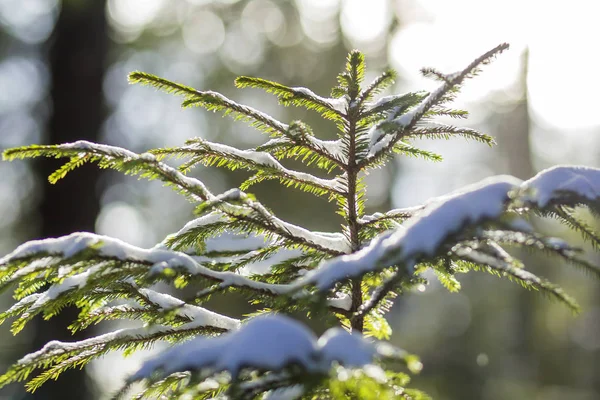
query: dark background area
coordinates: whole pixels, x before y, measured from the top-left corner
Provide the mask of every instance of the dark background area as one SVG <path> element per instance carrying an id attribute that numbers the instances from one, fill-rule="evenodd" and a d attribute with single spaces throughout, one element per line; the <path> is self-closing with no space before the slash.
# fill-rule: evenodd
<path id="1" fill-rule="evenodd" d="M 341 1 L 207 0 L 0 0 L 0 149 L 34 143 L 59 143 L 83 139 L 121 146 L 139 152 L 155 147 L 176 145 L 195 135 L 249 149 L 267 139 L 243 124 L 199 109 L 181 110 L 177 98 L 126 83 L 127 72 L 140 69 L 202 89 L 211 89 L 263 110 L 284 121 L 306 119 L 320 138 L 333 139 L 335 126 L 304 110 L 280 108 L 274 98 L 259 91 L 234 89 L 233 78 L 239 74 L 254 75 L 296 86 L 307 86 L 319 94 L 327 96 L 350 48 L 357 48 L 366 54 L 370 78 L 390 65 L 400 73 L 394 92 L 432 88 L 417 75 L 421 66 L 433 66 L 450 73 L 500 41 L 511 41 L 513 49 L 466 86 L 458 104 L 473 114 L 467 124 L 492 134 L 499 144 L 493 149 L 461 140 L 421 143 L 425 148 L 440 152 L 446 159 L 441 165 L 401 158 L 368 176 L 369 212 L 416 204 L 492 174 L 507 173 L 526 179 L 542 168 L 563 162 L 600 166 L 600 131 L 596 108 L 600 79 L 589 72 L 599 63 L 589 51 L 599 34 L 595 1 L 582 1 L 568 7 L 539 2 L 461 0 L 456 2 L 413 0 Z M 600 398 L 600 285 L 553 260 L 526 255 L 533 270 L 560 283 L 581 302 L 584 312 L 575 318 L 562 306 L 510 283 L 481 274 L 464 276 L 461 294 L 449 294 L 433 281 L 424 291 L 398 298 L 390 317 L 394 331 L 392 342 L 421 356 L 425 367 L 414 383 L 437 399 L 545 399 L 590 400 Z M 159 184 L 135 180 L 86 165 L 53 187 L 45 178 L 59 163 L 53 161 L 0 163 L 0 256 L 27 240 L 87 230 L 114 236 L 139 246 L 151 246 L 192 218 L 190 204 Z M 100 399 L 120 384 L 125 374 L 133 370 L 146 353 L 122 361 L 121 355 L 108 356 L 82 371 L 72 371 L 29 396 L 16 384 L 0 391 L 0 399 Z M 333 203 L 267 182 L 251 190 L 283 219 L 317 230 L 338 231 L 341 222 L 333 212 Z M 6 326 L 1 326 L 0 367 L 4 370 L 17 359 L 52 339 L 72 341 L 109 329 L 115 325 L 100 326 L 75 338 L 65 328 L 77 310 L 70 310 L 48 321 L 38 320 L 14 339 Z M 206 168 L 195 173 L 216 193 L 235 186 L 245 175 Z M 571 234 L 554 224 L 539 220 L 540 229 L 563 238 Z M 225 305 L 238 310 L 243 306 L 234 301 Z M 4 295 L 0 300 L 5 308 L 12 301 Z"/>

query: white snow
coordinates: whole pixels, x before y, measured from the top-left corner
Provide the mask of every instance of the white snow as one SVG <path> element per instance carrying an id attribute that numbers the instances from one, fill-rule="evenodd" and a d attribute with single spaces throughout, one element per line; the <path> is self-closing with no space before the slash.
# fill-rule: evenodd
<path id="1" fill-rule="evenodd" d="M 63 342 L 54 340 L 49 342 L 41 349 L 35 352 L 29 354 L 17 361 L 17 364 L 26 364 L 34 362 L 38 359 L 53 355 L 59 355 L 74 351 L 88 351 L 94 354 L 100 352 L 108 345 L 112 343 L 128 340 L 138 340 L 151 337 L 157 334 L 166 334 L 176 332 L 184 332 L 200 328 L 204 326 L 194 321 L 175 327 L 171 327 L 159 325 L 154 325 L 149 327 L 131 328 L 121 329 L 80 341 L 74 342 Z"/>
<path id="2" fill-rule="evenodd" d="M 350 311 L 352 304 L 352 298 L 348 293 L 336 292 L 336 297 L 328 298 L 326 303 L 330 306 L 348 311 Z"/>
<path id="3" fill-rule="evenodd" d="M 275 371 L 279 371 L 292 364 L 296 364 L 309 371 L 326 373 L 334 362 L 350 367 L 361 367 L 372 363 L 375 357 L 394 355 L 386 346 L 378 346 L 358 334 L 351 334 L 340 328 L 333 328 L 325 332 L 319 339 L 303 324 L 283 315 L 270 314 L 251 319 L 238 330 L 227 333 L 215 338 L 198 338 L 170 349 L 147 361 L 143 365 L 128 381 L 132 382 L 155 376 L 164 377 L 176 372 L 191 371 L 199 371 L 203 377 L 207 377 L 215 373 L 227 371 L 235 378 L 243 368 L 248 368 Z"/>
<path id="4" fill-rule="evenodd" d="M 295 180 L 309 183 L 313 185 L 335 191 L 339 190 L 339 184 L 336 179 L 322 179 L 307 173 L 290 170 L 286 168 L 277 160 L 273 156 L 266 152 L 261 152 L 253 150 L 241 150 L 233 147 L 218 143 L 214 143 L 203 140 L 195 145 L 184 146 L 184 148 L 198 149 L 207 148 L 213 151 L 232 156 L 244 160 L 250 164 L 261 166 L 277 170 L 284 176 Z"/>
<path id="5" fill-rule="evenodd" d="M 269 220 L 270 224 L 279 230 L 294 237 L 313 244 L 319 247 L 341 253 L 345 253 L 350 251 L 351 247 L 348 241 L 344 235 L 340 233 L 318 232 L 314 232 L 284 221 L 276 217 L 272 214 L 261 204 L 252 200 L 247 200 L 247 204 L 257 211 Z"/>
<path id="6" fill-rule="evenodd" d="M 140 159 L 141 159 L 148 162 L 156 162 L 157 160 L 155 155 L 151 153 L 146 152 L 139 155 Z"/>
<path id="7" fill-rule="evenodd" d="M 287 387 L 279 388 L 272 390 L 268 392 L 263 396 L 262 400 L 294 400 L 300 398 L 304 394 L 305 390 L 302 385 L 294 385 Z"/>
<path id="8" fill-rule="evenodd" d="M 313 333 L 300 323 L 290 318 L 283 316 L 269 315 L 255 318 L 244 324 L 239 330 L 225 334 L 215 338 L 200 337 L 189 342 L 173 347 L 154 358 L 144 363 L 140 370 L 131 377 L 128 381 L 134 381 L 150 377 L 154 373 L 159 371 L 162 377 L 175 372 L 190 370 L 206 371 L 206 376 L 223 371 L 227 371 L 235 378 L 244 367 L 274 370 L 280 370 L 293 363 L 297 363 L 305 368 L 310 368 L 317 350 L 316 345 L 316 338 Z"/>
<path id="9" fill-rule="evenodd" d="M 165 311 L 176 309 L 176 314 L 187 317 L 198 326 L 208 326 L 220 328 L 228 330 L 234 330 L 239 328 L 240 324 L 239 320 L 225 316 L 195 305 L 185 303 L 181 300 L 168 294 L 157 292 L 153 290 L 145 288 L 141 288 L 137 290 L 145 296 L 153 303 Z"/>
<path id="10" fill-rule="evenodd" d="M 0 266 L 21 258 L 38 254 L 50 254 L 58 256 L 64 256 L 67 249 L 72 257 L 75 247 L 79 251 L 91 247 L 95 247 L 97 252 L 100 257 L 149 263 L 154 273 L 158 273 L 167 268 L 181 268 L 193 275 L 200 275 L 221 282 L 221 286 L 229 286 L 246 287 L 278 294 L 286 293 L 289 289 L 289 285 L 268 284 L 252 280 L 233 272 L 213 270 L 202 265 L 186 254 L 159 248 L 149 249 L 143 249 L 126 243 L 118 239 L 90 233 L 79 232 L 63 237 L 32 241 L 26 243 L 20 246 L 11 253 L 0 259 Z M 63 283 L 58 290 L 67 290 L 75 286 L 80 285 L 82 281 L 77 281 L 74 277 L 71 281 Z"/>
<path id="11" fill-rule="evenodd" d="M 371 110 L 379 107 L 406 96 L 407 94 L 408 93 L 403 93 L 401 94 L 400 94 L 384 96 L 373 102 L 369 102 L 365 103 L 365 112 L 367 112 Z"/>
<path id="12" fill-rule="evenodd" d="M 312 136 L 305 136 L 304 138 L 313 146 L 323 151 L 332 158 L 333 158 L 343 163 L 347 162 L 347 155 L 344 149 L 341 139 L 328 141 L 322 140 Z"/>
<path id="13" fill-rule="evenodd" d="M 76 142 L 59 145 L 58 148 L 68 150 L 82 150 L 82 152 L 90 152 L 98 153 L 117 158 L 127 160 L 141 159 L 145 161 L 152 161 L 146 156 L 137 154 L 128 150 L 115 146 L 105 145 L 81 140 Z M 214 195 L 210 192 L 202 182 L 194 178 L 188 177 L 176 169 L 162 162 L 155 162 L 155 167 L 175 181 L 182 187 L 188 190 L 200 200 L 213 199 Z"/>
<path id="14" fill-rule="evenodd" d="M 526 193 L 523 196 L 524 200 L 535 203 L 541 207 L 544 207 L 554 200 L 560 199 L 570 192 L 591 201 L 596 201 L 600 200 L 600 169 L 596 168 L 577 166 L 556 166 L 545 170 L 523 183 L 522 187 Z"/>
<path id="15" fill-rule="evenodd" d="M 509 192 L 518 187 L 521 181 L 511 176 L 498 176 L 467 186 L 459 191 L 430 201 L 418 215 L 406 221 L 404 228 L 391 231 L 381 235 L 375 239 L 366 247 L 355 253 L 328 260 L 292 284 L 298 288 L 312 283 L 320 290 L 331 288 L 335 283 L 347 278 L 362 275 L 367 272 L 402 263 L 409 271 L 419 255 L 434 255 L 442 243 L 451 235 L 457 233 L 467 224 L 477 224 L 487 219 L 493 219 L 503 213 L 505 205 L 509 198 Z"/>
<path id="16" fill-rule="evenodd" d="M 308 97 L 312 97 L 318 101 L 327 105 L 337 111 L 341 113 L 345 113 L 348 105 L 348 100 L 346 97 L 336 98 L 327 98 L 320 96 L 308 89 L 304 87 L 292 87 L 292 91 L 303 94 Z"/>
<path id="17" fill-rule="evenodd" d="M 394 108 L 389 112 L 385 122 L 387 124 L 392 123 L 398 126 L 395 133 L 386 135 L 379 126 L 380 124 L 376 125 L 369 133 L 370 141 L 368 156 L 371 158 L 377 155 L 386 148 L 394 139 L 399 134 L 403 133 L 404 129 L 412 124 L 416 119 L 421 117 L 432 105 L 434 101 L 438 99 L 441 94 L 448 90 L 449 83 L 445 82 L 432 92 L 415 107 L 396 118 L 392 117 L 398 112 L 398 108 Z"/>
<path id="18" fill-rule="evenodd" d="M 385 213 L 378 212 L 370 215 L 366 215 L 359 219 L 359 223 L 363 224 L 367 224 L 372 223 L 380 219 L 390 219 L 400 217 L 404 217 L 406 218 L 414 216 L 424 208 L 424 205 L 415 206 L 397 209 L 393 209 Z"/>
<path id="19" fill-rule="evenodd" d="M 320 350 L 322 361 L 326 366 L 330 366 L 335 360 L 345 367 L 361 367 L 373 362 L 373 358 L 376 353 L 376 347 L 373 343 L 366 340 L 359 334 L 350 333 L 342 328 L 337 327 L 327 330 L 319 339 L 317 344 Z"/>

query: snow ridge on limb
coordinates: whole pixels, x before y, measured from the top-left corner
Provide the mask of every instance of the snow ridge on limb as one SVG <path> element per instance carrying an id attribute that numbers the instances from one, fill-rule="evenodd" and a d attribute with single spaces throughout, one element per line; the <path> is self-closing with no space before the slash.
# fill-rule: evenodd
<path id="1" fill-rule="evenodd" d="M 81 140 L 76 142 L 57 145 L 34 145 L 15 148 L 6 150 L 3 154 L 3 158 L 7 160 L 42 157 L 52 157 L 56 158 L 67 157 L 72 159 L 49 177 L 50 183 L 55 183 L 72 170 L 86 162 L 97 162 L 101 168 L 109 168 L 117 170 L 129 175 L 135 175 L 152 180 L 158 179 L 173 187 L 193 201 L 213 200 L 214 196 L 202 182 L 194 178 L 187 177 L 176 169 L 157 160 L 155 156 L 149 153 L 138 154 L 119 147 L 93 143 Z"/>
<path id="2" fill-rule="evenodd" d="M 268 376 L 275 381 L 289 382 L 291 377 L 295 375 L 297 379 L 310 381 L 311 376 L 326 375 L 334 363 L 347 367 L 362 367 L 373 364 L 379 359 L 396 359 L 404 362 L 410 370 L 417 373 L 421 365 L 415 357 L 388 344 L 369 341 L 359 334 L 351 334 L 340 328 L 332 328 L 318 338 L 303 324 L 283 315 L 269 315 L 253 318 L 237 331 L 228 333 L 217 338 L 199 338 L 171 348 L 145 362 L 140 369 L 127 380 L 128 385 L 141 380 L 145 380 L 150 383 L 166 378 L 170 375 L 187 371 L 195 372 L 196 379 L 200 382 L 219 372 L 227 371 L 235 381 L 243 370 L 262 371 L 272 371 Z M 242 382 L 237 390 L 250 390 L 254 385 L 248 382 Z M 349 353 L 348 348 L 354 349 Z"/>
<path id="3" fill-rule="evenodd" d="M 400 264 L 409 274 L 419 256 L 435 257 L 447 239 L 459 233 L 467 226 L 476 226 L 483 222 L 497 218 L 502 214 L 509 199 L 509 192 L 519 187 L 520 181 L 513 177 L 502 176 L 488 179 L 476 184 L 468 186 L 456 193 L 433 200 L 415 217 L 408 220 L 402 229 L 386 233 L 375 239 L 365 248 L 355 253 L 339 257 L 326 262 L 293 284 L 300 287 L 311 283 L 321 290 L 327 290 L 342 280 L 359 276 L 391 266 Z"/>
<path id="4" fill-rule="evenodd" d="M 248 214 L 256 210 L 263 220 L 253 220 L 252 222 L 260 224 L 261 228 L 296 242 L 314 246 L 318 249 L 335 252 L 344 252 L 347 247 L 342 244 L 344 240 L 341 234 L 339 239 L 314 234 L 303 228 L 288 223 L 277 218 L 256 200 L 237 189 L 218 196 L 211 193 L 201 181 L 185 175 L 181 172 L 163 162 L 158 161 L 154 155 L 149 153 L 138 154 L 119 147 L 92 143 L 85 141 L 76 142 L 59 145 L 34 145 L 6 150 L 3 155 L 5 159 L 45 157 L 70 157 L 71 161 L 66 164 L 68 168 L 60 167 L 60 175 L 56 179 L 64 177 L 67 172 L 79 166 L 84 162 L 97 162 L 101 168 L 111 168 L 132 175 L 137 175 L 151 180 L 158 179 L 173 187 L 191 200 L 198 202 L 203 202 L 200 207 L 209 208 L 216 208 L 233 218 L 241 220 L 249 220 Z M 233 202 L 242 200 L 247 207 L 237 205 Z M 76 163 L 72 160 L 84 160 Z"/>
<path id="5" fill-rule="evenodd" d="M 30 390 L 34 390 L 50 379 L 54 379 L 65 370 L 86 365 L 91 360 L 109 352 L 121 349 L 126 346 L 131 346 L 139 348 L 145 348 L 150 344 L 158 340 L 171 339 L 184 339 L 208 332 L 205 327 L 197 325 L 195 321 L 178 327 L 154 326 L 147 328 L 130 328 L 117 330 L 112 332 L 76 342 L 67 342 L 53 341 L 49 342 L 41 349 L 22 358 L 0 377 L 0 388 L 13 382 L 26 380 L 37 368 L 45 368 L 44 372 L 29 381 L 26 386 Z M 221 332 L 224 330 L 214 330 L 213 334 Z"/>
<path id="6" fill-rule="evenodd" d="M 153 151 L 154 154 L 161 155 L 193 156 L 192 160 L 183 165 L 181 169 L 187 169 L 199 163 L 209 166 L 215 165 L 227 167 L 232 170 L 240 168 L 249 170 L 258 171 L 255 177 L 248 179 L 240 188 L 244 191 L 259 178 L 266 179 L 278 179 L 284 183 L 290 184 L 319 194 L 342 195 L 340 186 L 336 179 L 321 179 L 307 173 L 287 169 L 269 153 L 253 150 L 242 150 L 229 146 L 217 143 L 212 143 L 203 139 L 197 138 L 189 140 L 185 146 L 171 149 L 158 149 Z"/>
<path id="7" fill-rule="evenodd" d="M 577 251 L 556 239 L 543 237 L 532 233 L 529 226 L 524 225 L 515 213 L 537 212 L 542 207 L 560 207 L 554 211 L 559 217 L 567 218 L 579 229 L 581 224 L 570 214 L 562 214 L 561 207 L 582 204 L 597 208 L 600 197 L 600 169 L 562 166 L 542 171 L 536 177 L 524 182 L 510 176 L 502 176 L 490 178 L 447 195 L 432 200 L 425 205 L 403 210 L 395 210 L 389 213 L 407 217 L 406 210 L 417 213 L 402 224 L 372 240 L 368 246 L 354 253 L 329 260 L 292 284 L 295 288 L 312 285 L 320 291 L 324 291 L 347 279 L 359 277 L 394 266 L 394 272 L 386 278 L 356 312 L 357 317 L 368 313 L 391 291 L 401 282 L 413 276 L 419 263 L 432 262 L 440 257 L 446 258 L 450 267 L 454 259 L 468 261 L 467 269 L 486 270 L 501 276 L 507 276 L 527 287 L 545 292 L 560 300 L 575 312 L 579 309 L 577 303 L 559 287 L 527 271 L 501 247 L 502 243 L 529 247 L 550 252 L 598 276 L 599 270 L 584 260 L 579 259 Z M 365 225 L 385 220 L 386 214 L 363 217 L 361 222 Z M 435 270 L 442 274 L 441 278 L 453 278 L 452 271 Z M 597 240 L 597 235 L 590 229 L 587 233 Z"/>
<path id="8" fill-rule="evenodd" d="M 316 111 L 326 118 L 334 120 L 340 120 L 349 103 L 345 98 L 327 98 L 319 96 L 307 88 L 301 87 L 288 87 L 279 83 L 260 78 L 252 77 L 242 76 L 237 78 L 235 82 L 237 87 L 242 88 L 250 87 L 251 88 L 259 88 L 271 93 L 275 94 L 283 105 L 291 105 L 302 106 Z"/>
<path id="9" fill-rule="evenodd" d="M 569 204 L 574 205 L 582 203 L 586 200 L 588 205 L 597 207 L 600 210 L 600 169 L 596 168 L 579 166 L 556 166 L 540 172 L 535 176 L 523 183 L 522 188 L 524 192 L 521 198 L 527 203 L 533 204 L 541 208 L 546 207 L 557 201 L 562 205 Z"/>
<path id="10" fill-rule="evenodd" d="M 597 250 L 600 250 L 600 234 L 584 220 L 577 215 L 574 208 L 580 206 L 587 206 L 594 215 L 600 218 L 600 169 L 596 168 L 577 166 L 556 166 L 541 172 L 523 184 L 521 198 L 525 207 L 537 209 L 541 215 L 555 218 L 576 231 Z"/>
<path id="11" fill-rule="evenodd" d="M 126 243 L 118 239 L 90 233 L 78 232 L 64 237 L 31 241 L 19 246 L 15 251 L 0 259 L 0 271 L 5 271 L 10 269 L 12 265 L 27 261 L 49 257 L 57 258 L 54 264 L 60 264 L 60 259 L 67 260 L 77 256 L 84 251 L 97 263 L 110 260 L 146 266 L 146 274 L 152 270 L 155 274 L 168 268 L 181 269 L 193 275 L 198 275 L 210 280 L 237 287 L 241 287 L 280 294 L 287 291 L 285 285 L 268 284 L 256 281 L 232 272 L 213 270 L 202 265 L 186 254 L 180 252 L 162 249 L 144 249 Z M 82 282 L 78 280 L 76 284 L 82 286 Z"/>

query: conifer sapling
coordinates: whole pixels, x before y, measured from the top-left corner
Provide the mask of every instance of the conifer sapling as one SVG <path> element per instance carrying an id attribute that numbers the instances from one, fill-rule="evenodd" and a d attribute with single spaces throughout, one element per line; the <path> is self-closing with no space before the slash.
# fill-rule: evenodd
<path id="1" fill-rule="evenodd" d="M 423 74 L 440 82 L 434 92 L 414 92 L 375 98 L 394 82 L 394 71 L 387 70 L 369 84 L 364 84 L 365 60 L 360 52 L 352 51 L 330 97 L 322 97 L 305 88 L 286 86 L 260 78 L 240 77 L 235 82 L 239 88 L 260 88 L 277 96 L 281 104 L 305 107 L 336 123 L 338 140 L 321 140 L 304 121 L 283 122 L 213 91 L 200 91 L 147 73 L 131 72 L 129 80 L 184 97 L 183 107 L 199 106 L 247 122 L 269 137 L 260 147 L 244 150 L 194 137 L 180 147 L 155 149 L 139 154 L 117 147 L 81 141 L 56 145 L 33 145 L 5 150 L 4 159 L 47 157 L 68 158 L 67 162 L 49 177 L 52 184 L 86 161 L 150 180 L 160 180 L 196 204 L 196 218 L 152 248 L 143 249 L 109 237 L 79 232 L 63 237 L 27 242 L 0 260 L 0 285 L 14 290 L 15 305 L 0 315 L 0 322 L 13 318 L 12 331 L 15 335 L 37 314 L 49 319 L 68 305 L 76 305 L 81 312 L 69 329 L 77 331 L 107 320 L 140 320 L 139 328 L 125 328 L 70 344 L 54 341 L 18 361 L 0 377 L 0 386 L 23 379 L 32 391 L 49 379 L 55 379 L 68 368 L 81 367 L 107 352 L 122 349 L 128 354 L 164 339 L 176 345 L 144 363 L 114 397 L 127 397 L 129 385 L 140 380 L 146 384 L 137 398 L 293 398 L 427 399 L 424 393 L 408 388 L 409 375 L 422 369 L 417 357 L 387 343 L 392 331 L 385 317 L 397 295 L 408 295 L 413 287 L 426 283 L 423 272 L 429 269 L 451 293 L 461 289 L 456 275 L 474 270 L 505 277 L 558 300 L 577 312 L 578 304 L 558 286 L 528 271 L 522 263 L 505 249 L 516 246 L 547 252 L 598 277 L 600 270 L 581 257 L 580 251 L 563 241 L 537 233 L 527 221 L 530 216 L 553 217 L 576 230 L 599 251 L 600 235 L 574 212 L 576 207 L 587 207 L 596 218 L 600 215 L 600 169 L 566 166 L 545 170 L 526 182 L 510 176 L 495 176 L 418 206 L 366 215 L 364 173 L 384 165 L 395 154 L 440 161 L 439 155 L 411 144 L 418 138 L 447 139 L 461 137 L 492 145 L 493 138 L 475 130 L 434 122 L 439 115 L 465 119 L 467 112 L 449 107 L 463 83 L 509 46 L 503 43 L 480 56 L 458 73 L 445 74 L 433 69 L 422 69 Z M 339 232 L 315 232 L 282 220 L 246 190 L 264 180 L 277 180 L 284 185 L 335 202 L 344 228 Z M 239 187 L 218 195 L 188 173 L 199 165 L 249 170 L 253 174 Z M 241 321 L 203 307 L 212 294 L 243 293 L 259 311 Z M 302 314 L 325 319 L 332 327 L 319 337 L 291 316 Z M 298 159 L 321 170 L 321 176 L 284 167 L 286 159 Z M 267 274 L 247 274 L 258 262 L 271 264 Z M 172 283 L 174 295 L 157 290 L 156 283 Z M 176 168 L 167 162 L 172 156 L 186 160 Z"/>

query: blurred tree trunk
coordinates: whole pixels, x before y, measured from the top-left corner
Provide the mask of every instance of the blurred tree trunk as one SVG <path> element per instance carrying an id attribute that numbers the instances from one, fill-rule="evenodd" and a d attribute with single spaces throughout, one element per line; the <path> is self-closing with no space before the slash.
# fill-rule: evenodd
<path id="1" fill-rule="evenodd" d="M 532 156 L 530 142 L 530 118 L 528 108 L 527 77 L 528 69 L 528 49 L 522 53 L 520 80 L 519 84 L 522 89 L 522 99 L 514 104 L 514 108 L 509 112 L 498 116 L 497 127 L 499 152 L 503 157 L 503 172 L 525 180 L 533 176 L 535 172 L 532 162 Z M 523 289 L 519 285 L 515 285 L 514 292 L 515 305 L 514 309 L 516 314 L 513 347 L 508 350 L 515 358 L 507 362 L 511 363 L 511 378 L 536 383 L 539 379 L 539 358 L 535 351 L 536 343 L 536 300 L 532 293 Z M 525 252 L 518 252 L 517 256 L 527 265 L 535 269 L 535 265 L 540 262 L 536 255 Z M 544 271 L 543 275 L 548 277 L 548 271 Z"/>
<path id="2" fill-rule="evenodd" d="M 47 129 L 47 143 L 69 142 L 81 139 L 97 141 L 98 133 L 104 117 L 102 83 L 108 43 L 105 16 L 105 5 L 103 1 L 71 1 L 65 0 L 49 44 L 48 62 L 51 75 L 51 99 L 53 110 Z M 98 168 L 88 167 L 70 175 L 56 186 L 43 184 L 43 198 L 40 208 L 40 237 L 55 237 L 78 231 L 93 231 L 99 207 L 95 186 L 99 176 Z M 93 399 L 90 381 L 83 372 L 76 370 L 65 373 L 58 381 L 49 381 L 29 398 L 49 400 L 54 399 Z M 72 341 L 84 339 L 82 333 L 72 336 L 66 328 L 78 314 L 76 308 L 70 308 L 48 321 L 37 320 L 31 351 L 35 351 L 51 340 Z M 38 163 L 38 171 L 45 178 L 61 163 L 49 159 Z"/>

